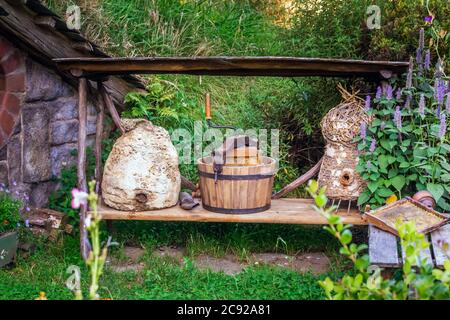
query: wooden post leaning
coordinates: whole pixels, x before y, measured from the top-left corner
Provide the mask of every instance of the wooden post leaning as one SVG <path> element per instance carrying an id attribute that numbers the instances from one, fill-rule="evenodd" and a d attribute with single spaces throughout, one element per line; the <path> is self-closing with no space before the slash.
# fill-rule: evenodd
<path id="1" fill-rule="evenodd" d="M 79 106 L 78 110 L 79 116 L 78 146 L 77 169 L 77 175 L 78 189 L 87 193 L 86 166 L 86 151 L 87 119 L 87 78 L 79 78 Z M 90 246 L 85 226 L 85 222 L 87 209 L 87 205 L 81 205 L 79 216 L 80 216 L 80 249 L 82 257 L 86 260 L 88 257 L 90 250 Z"/>

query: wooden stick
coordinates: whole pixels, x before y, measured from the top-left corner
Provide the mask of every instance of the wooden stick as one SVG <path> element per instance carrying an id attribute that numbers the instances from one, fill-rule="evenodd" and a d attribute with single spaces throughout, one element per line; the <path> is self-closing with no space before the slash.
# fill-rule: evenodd
<path id="1" fill-rule="evenodd" d="M 319 172 L 321 164 L 323 159 L 320 159 L 317 163 L 317 164 L 304 174 L 286 186 L 282 188 L 279 192 L 275 193 L 272 197 L 272 199 L 279 199 L 285 195 L 286 194 L 292 191 L 312 178 Z"/>
<path id="2" fill-rule="evenodd" d="M 102 144 L 103 132 L 104 112 L 105 108 L 103 99 L 100 98 L 97 108 L 98 110 L 96 121 L 96 129 L 95 152 L 96 166 L 95 170 L 96 190 L 97 194 L 101 193 L 102 168 Z"/>
<path id="3" fill-rule="evenodd" d="M 122 134 L 126 133 L 122 125 L 120 117 L 117 111 L 111 98 L 103 84 L 100 81 L 99 85 L 99 89 L 104 102 L 116 126 L 121 132 Z"/>
<path id="4" fill-rule="evenodd" d="M 84 78 L 80 78 L 79 83 L 79 119 L 78 142 L 77 174 L 78 185 L 78 189 L 87 193 L 86 168 L 86 150 L 87 116 L 87 80 Z M 85 227 L 85 222 L 87 207 L 86 205 L 81 205 L 80 212 L 80 249 L 82 257 L 86 260 L 88 258 L 89 250 L 89 244 Z"/>
<path id="5" fill-rule="evenodd" d="M 197 186 L 186 178 L 182 176 L 181 177 L 181 186 L 185 188 L 187 188 L 193 191 L 197 191 Z"/>

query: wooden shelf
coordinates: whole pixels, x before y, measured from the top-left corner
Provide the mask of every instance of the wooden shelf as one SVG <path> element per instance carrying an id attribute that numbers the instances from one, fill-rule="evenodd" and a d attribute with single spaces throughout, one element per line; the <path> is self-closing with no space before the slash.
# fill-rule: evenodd
<path id="1" fill-rule="evenodd" d="M 244 223 L 265 223 L 288 224 L 300 224 L 319 225 L 328 223 L 325 219 L 311 207 L 313 202 L 309 199 L 280 199 L 272 200 L 272 208 L 261 213 L 247 214 L 221 214 L 208 211 L 201 207 L 201 205 L 191 210 L 184 210 L 179 206 L 158 210 L 139 212 L 128 212 L 120 211 L 110 208 L 103 204 L 99 205 L 99 212 L 104 220 L 137 220 L 160 221 L 180 221 L 203 222 L 221 222 Z M 367 223 L 357 209 L 351 209 L 349 213 L 345 210 L 339 210 L 338 214 L 342 216 L 345 223 L 356 225 L 366 225 Z"/>

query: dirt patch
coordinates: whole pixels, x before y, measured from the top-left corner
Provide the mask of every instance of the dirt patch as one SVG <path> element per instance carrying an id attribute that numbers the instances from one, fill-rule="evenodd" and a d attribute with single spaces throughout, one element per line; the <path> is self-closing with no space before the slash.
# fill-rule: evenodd
<path id="1" fill-rule="evenodd" d="M 138 272 L 144 269 L 145 263 L 139 261 L 145 253 L 144 249 L 140 247 L 136 247 L 126 246 L 124 249 L 124 255 L 126 259 L 125 261 L 120 261 L 114 257 L 108 258 L 106 262 L 110 269 L 114 272 L 120 273 L 129 271 Z"/>
<path id="2" fill-rule="evenodd" d="M 159 257 L 169 257 L 179 262 L 182 262 L 186 252 L 185 248 L 174 246 L 163 246 L 158 248 L 153 251 L 153 255 Z"/>
<path id="3" fill-rule="evenodd" d="M 228 255 L 224 257 L 220 258 L 213 257 L 206 255 L 199 255 L 194 259 L 194 263 L 196 267 L 202 270 L 208 269 L 215 272 L 223 272 L 229 275 L 234 275 L 240 273 L 246 266 L 238 261 L 237 261 L 236 257 L 232 255 Z"/>
<path id="4" fill-rule="evenodd" d="M 314 274 L 318 274 L 326 272 L 330 270 L 330 259 L 323 253 L 319 252 L 313 253 L 306 253 L 295 256 L 290 256 L 282 254 L 274 253 L 265 253 L 253 254 L 251 259 L 254 264 L 261 264 L 288 268 L 295 271 L 302 273 L 307 272 L 311 272 Z"/>

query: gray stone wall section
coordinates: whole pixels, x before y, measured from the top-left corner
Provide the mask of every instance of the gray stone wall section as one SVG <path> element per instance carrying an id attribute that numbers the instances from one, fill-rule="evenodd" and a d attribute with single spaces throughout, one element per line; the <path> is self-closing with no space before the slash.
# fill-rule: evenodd
<path id="1" fill-rule="evenodd" d="M 7 146 L 0 150 L 0 182 L 8 185 L 12 194 L 26 200 L 28 205 L 39 207 L 45 207 L 48 203 L 48 197 L 58 186 L 53 178 L 60 176 L 62 170 L 76 165 L 75 151 L 77 150 L 78 128 L 78 95 L 76 90 L 64 81 L 56 73 L 27 57 L 26 62 L 26 91 L 24 100 L 21 107 L 21 120 Z M 88 101 L 88 111 L 87 140 L 91 146 L 94 140 L 96 127 L 96 110 L 93 103 Z"/>

